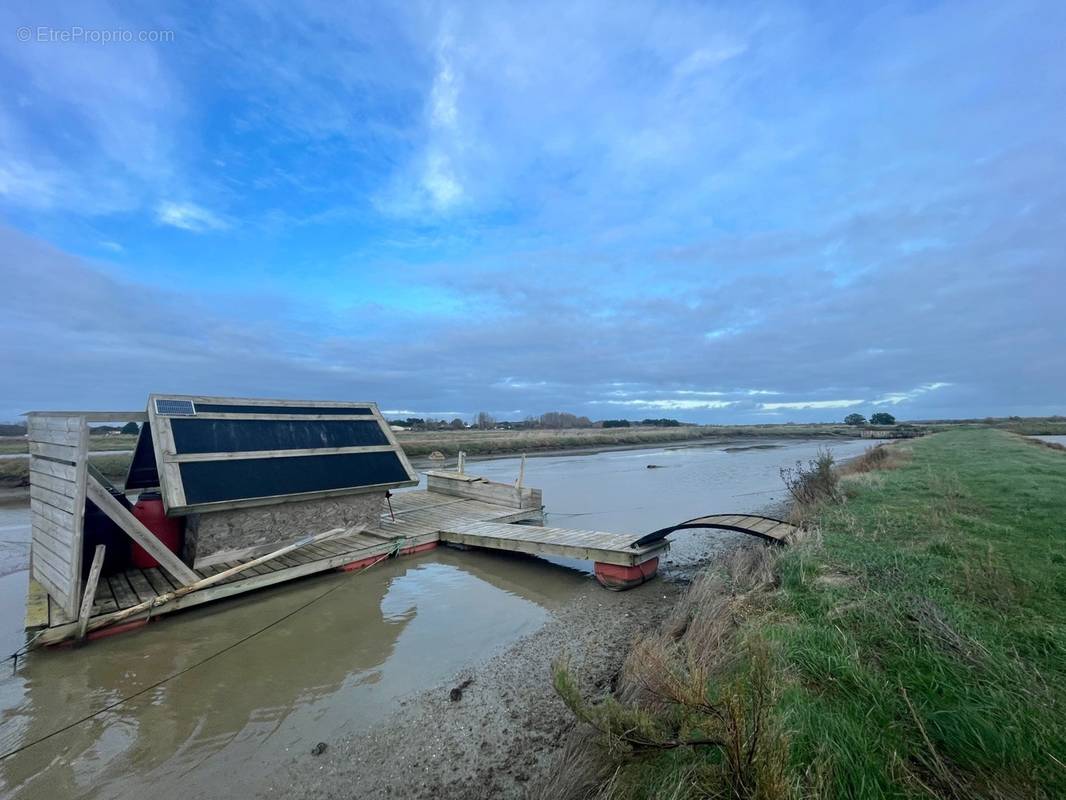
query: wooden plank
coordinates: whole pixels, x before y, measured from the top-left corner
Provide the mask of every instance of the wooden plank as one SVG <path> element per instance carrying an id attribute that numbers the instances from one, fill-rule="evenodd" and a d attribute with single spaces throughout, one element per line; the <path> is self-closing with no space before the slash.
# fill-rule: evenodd
<path id="1" fill-rule="evenodd" d="M 63 626 L 70 624 L 76 624 L 76 616 L 67 614 L 63 606 L 52 598 L 49 604 L 49 628 Z"/>
<path id="2" fill-rule="evenodd" d="M 138 602 L 143 602 L 159 595 L 139 569 L 126 570 L 125 576 L 138 598 Z"/>
<path id="3" fill-rule="evenodd" d="M 74 525 L 73 515 L 69 512 L 58 509 L 44 502 L 31 497 L 30 507 L 34 517 L 47 520 L 54 524 L 70 538 L 72 538 Z"/>
<path id="4" fill-rule="evenodd" d="M 68 564 L 64 563 L 42 548 L 38 548 L 34 554 L 34 575 L 49 591 L 53 598 L 62 603 L 62 599 L 66 596 L 67 588 L 65 589 Z"/>
<path id="5" fill-rule="evenodd" d="M 42 514 L 34 513 L 31 518 L 31 525 L 37 535 L 37 531 L 63 545 L 64 550 L 69 550 L 72 538 L 70 528 L 57 524 Z M 72 515 L 67 515 L 61 511 L 59 515 L 67 517 L 68 522 L 72 522 Z"/>
<path id="6" fill-rule="evenodd" d="M 70 446 L 44 443 L 30 441 L 28 444 L 28 450 L 31 456 L 40 456 L 62 460 L 73 464 L 77 460 L 78 448 Z"/>
<path id="7" fill-rule="evenodd" d="M 469 481 L 466 476 L 441 472 L 429 472 L 427 476 L 427 488 L 429 492 L 472 499 L 489 503 L 517 508 L 541 508 L 542 498 L 540 490 L 528 488 L 519 489 L 512 485 L 488 481 L 483 479 L 476 481 Z"/>
<path id="8" fill-rule="evenodd" d="M 27 437 L 30 442 L 45 443 L 57 445 L 64 445 L 76 448 L 80 442 L 80 431 L 77 429 L 46 429 L 34 426 L 29 426 Z"/>
<path id="9" fill-rule="evenodd" d="M 119 609 L 124 609 L 138 604 L 140 601 L 127 580 L 124 574 L 117 574 L 109 577 L 107 580 Z"/>
<path id="10" fill-rule="evenodd" d="M 98 584 L 92 612 L 93 617 L 118 611 L 119 609 L 109 585 L 106 579 L 102 579 Z"/>
<path id="11" fill-rule="evenodd" d="M 87 485 L 88 497 L 158 562 L 160 566 L 177 579 L 187 585 L 198 580 L 198 576 L 168 549 L 123 506 L 94 479 L 90 479 Z"/>
<path id="12" fill-rule="evenodd" d="M 73 500 L 77 495 L 77 486 L 75 482 L 45 474 L 31 471 L 31 484 L 70 498 Z"/>
<path id="13" fill-rule="evenodd" d="M 636 538 L 633 534 L 623 535 L 592 531 L 572 531 L 564 529 L 549 529 L 515 525 L 502 525 L 490 523 L 476 523 L 471 525 L 443 529 L 440 535 L 442 541 L 481 547 L 527 553 L 535 555 L 555 555 L 629 566 L 641 563 L 666 551 L 670 545 L 665 540 L 637 551 L 627 545 Z"/>
<path id="14" fill-rule="evenodd" d="M 25 414 L 29 419 L 37 421 L 48 420 L 52 418 L 77 418 L 92 422 L 134 421 L 142 422 L 147 420 L 147 414 L 143 411 L 32 411 Z"/>
<path id="15" fill-rule="evenodd" d="M 106 549 L 104 545 L 96 545 L 94 552 L 94 556 L 83 592 L 78 618 L 78 626 L 75 638 L 79 641 L 84 639 L 92 610 L 94 605 L 97 587 L 103 565 L 104 557 Z"/>
<path id="16" fill-rule="evenodd" d="M 35 558 L 39 556 L 59 570 L 60 576 L 67 575 L 72 557 L 70 547 L 61 542 L 58 543 L 50 537 L 34 528 L 33 545 L 33 554 Z"/>
<path id="17" fill-rule="evenodd" d="M 47 591 L 41 583 L 30 576 L 28 584 L 26 603 L 25 621 L 24 626 L 26 630 L 34 630 L 40 628 L 47 627 L 49 622 L 48 613 L 48 596 Z"/>
<path id="18" fill-rule="evenodd" d="M 30 471 L 36 473 L 52 476 L 72 483 L 76 481 L 76 469 L 72 464 L 68 464 L 52 460 L 38 456 L 30 456 Z"/>
<path id="19" fill-rule="evenodd" d="M 43 570 L 35 566 L 32 577 L 44 588 L 50 599 L 48 606 L 49 616 L 49 625 L 51 625 L 52 607 L 54 606 L 58 607 L 58 601 L 52 601 L 51 598 L 59 598 L 64 596 L 64 581 L 55 579 L 52 577 L 54 573 L 50 570 Z"/>
<path id="20" fill-rule="evenodd" d="M 360 453 L 393 452 L 393 448 L 389 445 L 376 445 L 372 446 L 354 446 L 323 448 L 313 448 L 274 450 L 178 454 L 173 456 L 167 456 L 166 460 L 176 463 L 183 463 L 205 461 L 243 460 L 259 458 L 278 458 L 304 456 L 310 455 L 321 456 Z"/>
<path id="21" fill-rule="evenodd" d="M 144 576 L 151 586 L 154 592 L 158 595 L 168 592 L 177 587 L 169 580 L 165 572 L 157 568 L 151 568 L 141 570 Z"/>
<path id="22" fill-rule="evenodd" d="M 40 486 L 31 484 L 30 491 L 30 497 L 40 501 L 60 510 L 73 515 L 75 507 L 75 502 L 74 498 L 70 497 Z"/>

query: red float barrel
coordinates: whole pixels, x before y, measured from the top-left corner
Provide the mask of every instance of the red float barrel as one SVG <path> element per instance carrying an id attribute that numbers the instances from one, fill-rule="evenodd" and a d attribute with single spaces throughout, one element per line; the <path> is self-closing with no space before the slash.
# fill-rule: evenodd
<path id="1" fill-rule="evenodd" d="M 168 549 L 180 557 L 183 546 L 184 532 L 184 518 L 167 518 L 159 492 L 145 492 L 140 495 L 132 510 L 135 517 Z M 157 567 L 159 562 L 134 541 L 132 545 L 132 562 L 135 567 L 143 569 Z"/>

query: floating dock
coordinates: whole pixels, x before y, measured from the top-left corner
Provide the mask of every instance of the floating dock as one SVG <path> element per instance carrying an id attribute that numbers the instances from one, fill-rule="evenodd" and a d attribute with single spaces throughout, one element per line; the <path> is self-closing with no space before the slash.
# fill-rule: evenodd
<path id="1" fill-rule="evenodd" d="M 334 570 L 358 571 L 390 556 L 420 553 L 436 547 L 440 542 L 543 555 L 555 555 L 598 561 L 608 566 L 637 567 L 643 581 L 655 573 L 651 566 L 670 547 L 665 540 L 651 546 L 631 547 L 637 536 L 588 531 L 574 531 L 515 523 L 540 521 L 542 513 L 539 501 L 535 507 L 514 507 L 520 496 L 514 487 L 463 475 L 432 472 L 434 489 L 399 492 L 391 497 L 392 511 L 382 515 L 380 528 L 336 537 L 305 546 L 213 585 L 113 623 L 121 612 L 181 588 L 180 582 L 159 568 L 129 570 L 99 579 L 88 625 L 88 638 L 122 631 L 145 624 L 148 619 L 318 573 Z M 37 644 L 52 644 L 76 637 L 79 624 L 32 578 L 27 603 L 26 629 L 38 635 Z M 193 571 L 203 579 L 239 565 L 231 561 Z M 463 493 L 491 497 L 495 502 L 442 493 L 449 483 L 460 485 Z M 536 490 L 525 490 L 527 499 Z"/>
<path id="2" fill-rule="evenodd" d="M 29 419 L 32 536 L 31 567 L 25 626 L 39 645 L 97 637 L 143 625 L 152 618 L 331 570 L 362 571 L 392 556 L 416 554 L 443 544 L 592 561 L 598 582 L 612 591 L 633 588 L 653 578 L 674 530 L 717 527 L 752 534 L 773 542 L 789 541 L 795 528 L 779 520 L 747 515 L 718 515 L 699 518 L 643 536 L 540 526 L 543 508 L 541 490 L 522 486 L 522 472 L 514 485 L 493 482 L 457 471 L 427 471 L 425 489 L 393 492 L 420 481 L 375 404 L 152 395 L 146 412 L 30 412 Z M 114 487 L 89 464 L 89 423 L 119 418 L 143 423 L 124 487 Z M 135 506 L 125 497 L 130 491 L 138 494 Z"/>

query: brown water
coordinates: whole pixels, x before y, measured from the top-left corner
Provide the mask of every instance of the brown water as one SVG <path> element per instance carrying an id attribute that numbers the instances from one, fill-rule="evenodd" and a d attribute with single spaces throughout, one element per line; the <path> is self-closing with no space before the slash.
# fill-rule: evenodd
<path id="1" fill-rule="evenodd" d="M 186 798 L 254 795 L 263 790 L 276 766 L 316 745 L 371 726 L 399 707 L 404 698 L 441 683 L 536 629 L 550 614 L 588 584 L 587 564 L 440 548 L 424 555 L 388 561 L 360 575 L 336 574 L 315 577 L 164 618 L 139 631 L 96 641 L 81 649 L 53 649 L 29 654 L 13 675 L 8 664 L 0 666 L 0 755 L 25 748 L 0 762 L 0 795 L 21 798 Z M 769 450 L 700 446 L 528 459 L 524 483 L 544 488 L 548 525 L 641 533 L 705 513 L 757 510 L 781 498 L 779 467 L 814 455 L 818 443 L 792 442 Z M 0 646 L 9 653 L 21 645 L 29 518 L 25 507 L 0 507 Z M 722 544 L 724 534 L 688 532 L 674 536 L 667 571 L 697 560 Z M 518 458 L 471 463 L 467 471 L 510 482 L 517 476 Z M 839 459 L 860 453 L 868 443 L 848 442 L 833 445 Z M 158 683 L 157 687 L 80 723 L 84 718 Z"/>

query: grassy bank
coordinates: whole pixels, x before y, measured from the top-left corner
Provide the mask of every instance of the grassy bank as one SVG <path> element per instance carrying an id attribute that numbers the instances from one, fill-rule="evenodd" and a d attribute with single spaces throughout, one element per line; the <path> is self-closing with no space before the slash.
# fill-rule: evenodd
<path id="1" fill-rule="evenodd" d="M 843 425 L 691 426 L 653 428 L 638 426 L 627 428 L 544 430 L 471 430 L 398 433 L 398 438 L 408 456 L 425 456 L 437 450 L 453 458 L 461 449 L 469 455 L 487 455 L 633 445 L 638 446 L 705 440 L 709 441 L 750 438 L 852 438 L 858 435 L 855 428 Z"/>
<path id="2" fill-rule="evenodd" d="M 0 461 L 0 488 L 15 488 L 29 486 L 29 461 L 25 459 L 6 459 Z M 92 461 L 109 480 L 120 484 L 125 480 L 132 454 L 92 455 Z"/>
<path id="3" fill-rule="evenodd" d="M 750 550 L 726 572 L 699 580 L 669 626 L 637 646 L 626 665 L 618 694 L 601 701 L 583 700 L 577 679 L 560 668 L 556 685 L 581 718 L 601 731 L 594 769 L 585 764 L 584 779 L 555 787 L 574 796 L 626 797 L 897 798 L 1049 798 L 1066 796 L 1066 537 L 1066 455 L 999 430 L 958 430 L 894 446 L 890 457 L 841 481 L 842 499 L 815 504 L 802 510 L 815 534 L 787 550 Z"/>

